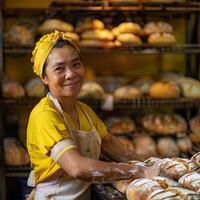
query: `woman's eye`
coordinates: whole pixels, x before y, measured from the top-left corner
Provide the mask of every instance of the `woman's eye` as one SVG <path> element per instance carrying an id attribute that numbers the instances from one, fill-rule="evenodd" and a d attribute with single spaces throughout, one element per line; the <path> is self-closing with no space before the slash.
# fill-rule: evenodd
<path id="1" fill-rule="evenodd" d="M 63 71 L 64 67 L 58 66 L 60 67 L 56 67 L 55 71 L 59 71 L 57 72 Z"/>
<path id="2" fill-rule="evenodd" d="M 78 61 L 77 63 L 74 63 L 73 66 L 75 67 L 79 67 L 81 65 Z"/>

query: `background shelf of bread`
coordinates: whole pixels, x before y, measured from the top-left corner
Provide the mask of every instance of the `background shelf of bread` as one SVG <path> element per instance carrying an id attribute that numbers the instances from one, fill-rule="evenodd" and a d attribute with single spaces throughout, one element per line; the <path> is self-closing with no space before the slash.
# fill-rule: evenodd
<path id="1" fill-rule="evenodd" d="M 200 199 L 200 176 L 199 172 L 200 166 L 200 153 L 198 153 L 189 159 L 184 159 L 175 157 L 171 158 L 160 159 L 155 157 L 151 157 L 143 162 L 139 162 L 135 161 L 133 163 L 134 165 L 147 166 L 159 166 L 161 170 L 160 174 L 152 179 L 142 178 L 134 180 L 117 181 L 113 183 L 114 187 L 121 192 L 126 194 L 128 200 L 142 199 L 143 200 L 161 200 L 166 199 L 173 200 L 171 199 L 182 200 L 196 200 Z"/>
<path id="2" fill-rule="evenodd" d="M 146 23 L 143 27 L 138 23 L 130 21 L 129 22 L 125 21 L 111 28 L 105 28 L 109 26 L 102 21 L 98 19 L 94 18 L 85 18 L 77 23 L 75 27 L 70 23 L 63 21 L 59 19 L 53 18 L 45 21 L 40 25 L 38 26 L 35 24 L 19 22 L 14 23 L 4 35 L 5 44 L 22 45 L 28 46 L 34 44 L 35 39 L 38 35 L 42 35 L 51 32 L 55 30 L 59 30 L 68 33 L 68 37 L 75 41 L 81 47 L 85 48 L 89 47 L 102 48 L 115 48 L 123 46 L 148 44 L 151 45 L 171 45 L 176 43 L 176 38 L 173 33 L 173 29 L 172 25 L 166 22 L 158 21 L 160 22 L 152 22 Z"/>

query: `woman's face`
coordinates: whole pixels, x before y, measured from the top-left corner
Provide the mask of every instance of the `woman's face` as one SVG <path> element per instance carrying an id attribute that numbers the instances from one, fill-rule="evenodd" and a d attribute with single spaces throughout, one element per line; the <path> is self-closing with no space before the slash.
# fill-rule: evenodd
<path id="1" fill-rule="evenodd" d="M 73 47 L 65 45 L 66 46 L 64 46 L 60 48 L 53 48 L 49 55 L 47 59 L 47 64 L 46 68 L 45 75 L 46 76 L 42 77 L 42 81 L 47 85 L 48 85 L 50 92 L 57 97 L 75 97 L 79 92 L 81 88 L 85 74 L 85 69 L 77 52 Z"/>

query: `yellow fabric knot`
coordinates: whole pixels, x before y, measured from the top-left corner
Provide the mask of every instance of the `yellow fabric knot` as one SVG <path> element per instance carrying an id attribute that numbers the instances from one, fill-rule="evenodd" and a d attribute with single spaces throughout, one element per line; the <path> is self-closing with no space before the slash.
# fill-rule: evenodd
<path id="1" fill-rule="evenodd" d="M 79 50 L 78 48 L 74 43 L 71 38 L 67 37 L 66 33 L 62 32 L 56 30 L 56 31 L 49 34 L 47 34 L 40 38 L 40 39 L 36 44 L 34 49 L 32 52 L 32 56 L 31 60 L 34 64 L 33 66 L 33 70 L 37 75 L 41 77 L 42 76 L 43 68 L 45 62 L 49 54 L 52 49 L 57 43 L 59 40 L 63 40 L 66 41 L 74 47 L 78 52 L 79 54 Z"/>

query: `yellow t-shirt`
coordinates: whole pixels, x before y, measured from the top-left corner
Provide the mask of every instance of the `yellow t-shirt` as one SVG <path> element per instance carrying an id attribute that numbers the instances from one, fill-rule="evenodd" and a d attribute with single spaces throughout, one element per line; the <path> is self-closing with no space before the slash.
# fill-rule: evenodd
<path id="1" fill-rule="evenodd" d="M 61 168 L 50 156 L 50 152 L 53 146 L 58 142 L 62 140 L 71 139 L 68 129 L 65 124 L 63 118 L 57 110 L 52 101 L 48 97 L 44 97 L 34 108 L 31 113 L 29 119 L 27 130 L 27 145 L 28 151 L 30 156 L 31 164 L 34 170 L 36 184 L 43 181 L 50 177 L 54 174 Z M 75 106 L 79 118 L 80 128 L 81 130 L 88 131 L 92 130 L 92 126 L 88 119 L 84 113 L 87 113 L 97 130 L 101 138 L 103 138 L 107 132 L 106 128 L 104 124 L 89 106 L 79 101 L 76 101 Z M 65 114 L 68 122 L 71 127 L 77 129 L 76 125 L 66 112 Z M 77 146 L 71 146 L 66 149 L 71 149 Z"/>

